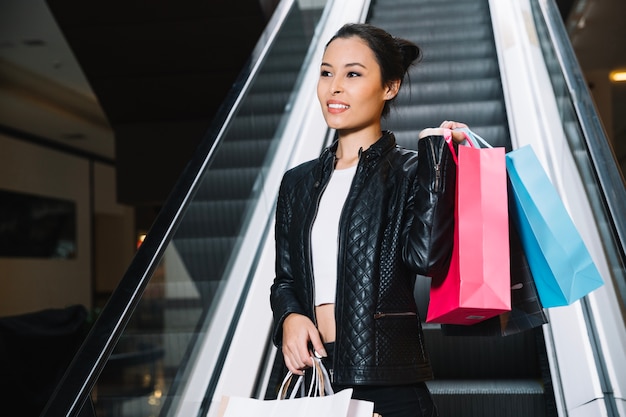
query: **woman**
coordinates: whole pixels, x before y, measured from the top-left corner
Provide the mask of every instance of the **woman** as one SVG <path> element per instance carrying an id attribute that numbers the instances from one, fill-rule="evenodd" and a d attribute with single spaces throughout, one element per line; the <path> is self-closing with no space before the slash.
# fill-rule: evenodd
<path id="1" fill-rule="evenodd" d="M 381 117 L 388 114 L 391 102 L 397 95 L 409 66 L 420 58 L 420 49 L 411 42 L 393 37 L 381 29 L 365 24 L 348 24 L 341 28 L 327 44 L 322 60 L 317 92 L 326 123 L 337 132 L 338 140 L 323 152 L 319 158 L 302 164 L 288 171 L 282 181 L 276 212 L 276 276 L 271 289 L 271 303 L 274 315 L 273 341 L 281 350 L 288 370 L 300 375 L 312 365 L 311 354 L 321 355 L 331 373 L 334 390 L 353 387 L 353 397 L 375 402 L 375 411 L 386 417 L 436 416 L 436 409 L 424 382 L 432 376 L 413 293 L 416 273 L 441 280 L 447 272 L 452 244 L 454 203 L 455 167 L 440 128 L 467 127 L 461 123 L 446 121 L 439 128 L 421 131 L 417 152 L 397 147 L 392 132 L 381 132 Z M 454 141 L 463 141 L 463 134 L 453 132 Z"/>

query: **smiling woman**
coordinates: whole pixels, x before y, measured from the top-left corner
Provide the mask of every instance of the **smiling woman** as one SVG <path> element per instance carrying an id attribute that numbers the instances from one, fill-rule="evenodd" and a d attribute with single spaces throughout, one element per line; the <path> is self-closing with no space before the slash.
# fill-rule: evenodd
<path id="1" fill-rule="evenodd" d="M 420 51 L 417 46 L 407 41 L 390 38 L 396 49 L 395 54 L 384 48 L 376 49 L 369 44 L 376 43 L 375 39 L 354 35 L 344 37 L 340 30 L 327 45 L 321 66 L 317 92 L 325 120 L 329 127 L 338 130 L 339 136 L 344 139 L 342 144 L 360 144 L 358 148 L 354 146 L 347 147 L 341 146 L 337 153 L 337 169 L 345 168 L 356 162 L 360 148 L 366 149 L 381 136 L 380 118 L 389 113 L 389 103 L 396 97 L 406 70 L 409 65 L 420 57 Z M 404 55 L 398 56 L 397 51 L 404 46 Z M 386 66 L 380 66 L 381 61 Z"/>
<path id="2" fill-rule="evenodd" d="M 341 28 L 327 45 L 321 62 L 317 93 L 326 124 L 337 132 L 337 140 L 316 159 L 304 163 L 285 173 L 280 189 L 276 213 L 276 275 L 271 290 L 271 303 L 274 314 L 273 341 L 281 350 L 286 367 L 298 376 L 312 364 L 311 355 L 319 355 L 330 372 L 335 390 L 353 388 L 353 397 L 374 402 L 374 411 L 386 417 L 436 416 L 436 409 L 424 381 L 433 378 L 413 293 L 416 274 L 440 278 L 447 272 L 452 244 L 455 180 L 456 170 L 440 128 L 467 127 L 461 123 L 446 121 L 438 128 L 428 129 L 418 143 L 418 152 L 398 147 L 392 132 L 381 130 L 381 118 L 388 113 L 408 69 L 421 55 L 419 47 L 408 41 L 394 37 L 380 28 L 365 24 L 348 24 Z M 460 132 L 454 139 L 462 139 Z"/>
<path id="3" fill-rule="evenodd" d="M 395 98 L 400 86 L 400 80 L 394 80 L 386 84 L 382 80 L 381 72 L 374 53 L 364 41 L 357 37 L 353 37 L 345 39 L 340 38 L 329 44 L 324 54 L 317 91 L 318 98 L 321 104 L 325 120 L 329 127 L 338 130 L 343 137 L 357 135 L 372 143 L 380 137 L 380 118 L 387 101 Z M 338 155 L 340 163 L 343 155 Z"/>

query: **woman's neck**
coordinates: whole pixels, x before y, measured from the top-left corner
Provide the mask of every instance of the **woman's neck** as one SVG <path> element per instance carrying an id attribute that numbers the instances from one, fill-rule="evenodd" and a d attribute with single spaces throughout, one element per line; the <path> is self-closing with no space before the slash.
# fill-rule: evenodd
<path id="1" fill-rule="evenodd" d="M 336 155 L 337 160 L 335 168 L 340 169 L 347 168 L 356 164 L 358 161 L 361 151 L 365 151 L 381 137 L 382 133 L 379 127 L 376 129 L 369 129 L 351 133 L 339 132 L 339 137 Z"/>

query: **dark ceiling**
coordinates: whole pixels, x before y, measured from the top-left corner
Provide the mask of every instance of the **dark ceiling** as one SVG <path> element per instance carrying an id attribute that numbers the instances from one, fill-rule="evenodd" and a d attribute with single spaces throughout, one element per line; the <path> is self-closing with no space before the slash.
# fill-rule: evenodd
<path id="1" fill-rule="evenodd" d="M 87 2 L 80 0 L 45 0 L 88 81 L 112 129 L 115 143 L 114 159 L 118 180 L 118 201 L 135 206 L 157 206 L 162 203 L 206 132 L 216 112 L 248 58 L 267 21 L 271 8 L 259 3 L 276 4 L 277 0 L 213 0 L 209 1 L 119 0 L 104 2 Z M 597 35 L 588 36 L 602 30 L 602 19 L 587 19 L 587 30 L 570 33 L 583 68 L 603 64 L 597 57 Z M 612 0 L 608 6 L 605 1 L 557 0 L 557 4 L 565 20 L 579 9 L 597 11 L 615 7 L 623 0 Z M 612 53 L 607 55 L 621 58 L 623 53 Z"/>
<path id="2" fill-rule="evenodd" d="M 46 0 L 50 9 L 92 88 L 114 132 L 119 202 L 133 205 L 158 204 L 163 201 L 208 128 L 214 115 L 246 61 L 267 21 L 258 0 L 166 1 L 141 0 L 127 1 L 87 2 L 80 0 Z"/>

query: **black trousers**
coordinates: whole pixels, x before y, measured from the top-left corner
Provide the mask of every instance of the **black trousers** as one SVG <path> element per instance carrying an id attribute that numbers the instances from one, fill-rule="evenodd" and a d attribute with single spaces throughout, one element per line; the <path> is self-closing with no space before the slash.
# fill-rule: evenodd
<path id="1" fill-rule="evenodd" d="M 415 384 L 405 385 L 378 385 L 374 386 L 364 385 L 343 385 L 333 384 L 334 391 L 337 392 L 347 388 L 353 388 L 353 398 L 363 400 L 372 401 L 374 404 L 374 411 L 384 417 L 437 417 L 438 413 L 430 392 L 424 382 L 420 382 Z M 325 346 L 327 352 L 330 356 L 321 360 L 331 373 L 332 363 L 333 342 Z"/>

